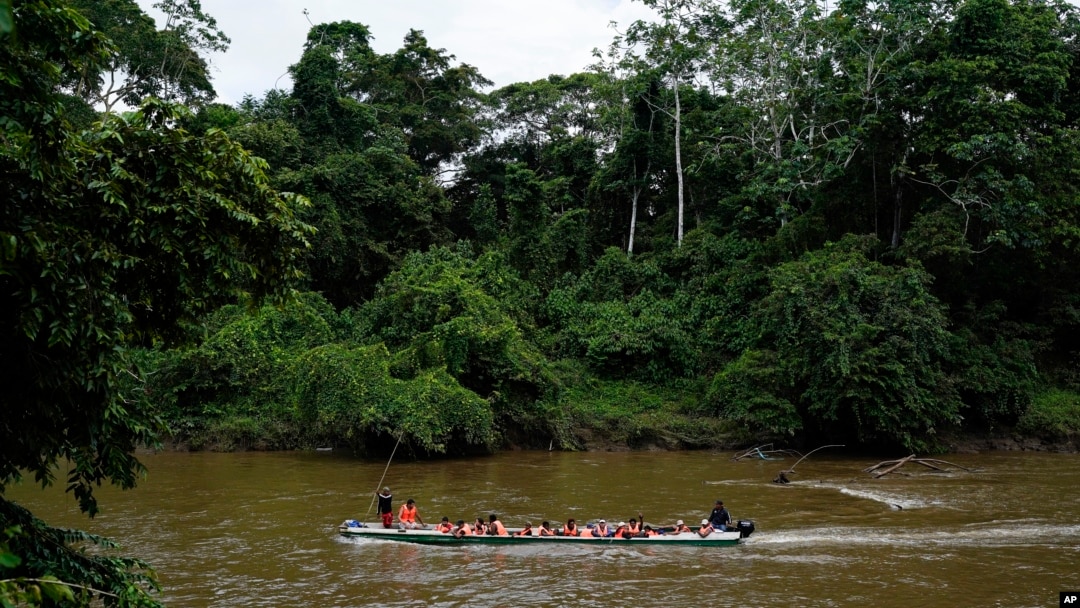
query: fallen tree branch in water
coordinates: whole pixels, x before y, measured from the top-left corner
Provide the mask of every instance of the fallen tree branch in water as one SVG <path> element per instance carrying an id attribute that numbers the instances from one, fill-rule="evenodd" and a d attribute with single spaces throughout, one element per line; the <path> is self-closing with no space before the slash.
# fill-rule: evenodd
<path id="1" fill-rule="evenodd" d="M 778 476 L 772 481 L 775 483 L 785 484 L 790 482 L 787 475 L 795 473 L 794 469 L 800 463 L 814 453 L 825 448 L 838 447 L 846 447 L 842 444 L 831 444 L 818 447 L 800 458 L 794 465 L 788 469 L 782 470 L 778 473 Z"/>
<path id="2" fill-rule="evenodd" d="M 875 478 L 879 478 L 895 471 L 911 461 L 938 471 L 943 471 L 939 464 L 953 467 L 971 472 L 973 470 L 947 461 L 937 459 L 921 458 L 917 458 L 914 453 L 904 458 L 895 460 L 883 461 L 864 469 L 863 472 L 872 473 Z M 883 468 L 886 469 L 878 471 Z"/>
<path id="3" fill-rule="evenodd" d="M 788 456 L 802 456 L 797 450 L 783 449 L 765 449 L 772 448 L 773 444 L 770 443 L 757 446 L 736 454 L 732 458 L 733 461 L 739 461 L 746 458 L 755 458 L 763 460 L 774 460 L 781 459 Z"/>

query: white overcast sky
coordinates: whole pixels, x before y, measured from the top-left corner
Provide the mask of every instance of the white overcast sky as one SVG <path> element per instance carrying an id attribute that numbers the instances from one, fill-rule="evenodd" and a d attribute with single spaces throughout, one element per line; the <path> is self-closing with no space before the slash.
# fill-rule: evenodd
<path id="1" fill-rule="evenodd" d="M 306 9 L 313 24 L 350 20 L 367 25 L 373 35 L 372 47 L 379 53 L 390 53 L 400 48 L 408 29 L 422 29 L 431 47 L 444 49 L 462 63 L 473 65 L 497 87 L 523 81 L 532 81 L 554 74 L 568 74 L 580 71 L 593 62 L 592 49 L 606 49 L 616 34 L 609 24 L 617 21 L 620 31 L 636 19 L 648 19 L 654 14 L 639 1 L 623 0 L 200 0 L 204 11 L 216 19 L 219 27 L 233 41 L 227 53 L 212 55 L 213 82 L 221 102 L 235 104 L 247 93 L 260 97 L 270 88 L 292 89 L 286 68 L 299 60 L 310 24 L 302 12 Z M 141 6 L 163 26 L 160 14 L 150 7 L 157 0 L 137 0 Z"/>

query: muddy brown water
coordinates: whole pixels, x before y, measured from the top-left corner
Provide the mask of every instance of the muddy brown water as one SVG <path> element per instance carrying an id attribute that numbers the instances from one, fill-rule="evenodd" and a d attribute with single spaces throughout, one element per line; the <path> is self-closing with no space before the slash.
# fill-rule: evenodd
<path id="1" fill-rule="evenodd" d="M 393 490 L 395 507 L 414 497 L 426 522 L 499 514 L 505 523 L 629 518 L 644 512 L 646 522 L 661 524 L 681 519 L 698 521 L 722 498 L 735 518 L 755 520 L 757 533 L 738 547 L 705 548 L 598 546 L 500 546 L 428 547 L 338 536 L 335 526 L 347 518 L 373 520 L 371 498 L 387 462 L 360 461 L 337 453 L 171 453 L 143 454 L 150 475 L 135 491 L 100 489 L 101 513 L 92 521 L 77 513 L 73 499 L 55 488 L 42 491 L 28 484 L 9 489 L 8 495 L 54 525 L 82 528 L 118 541 L 126 554 L 141 557 L 157 568 L 164 601 L 171 607 L 536 606 L 636 607 L 909 606 L 1057 606 L 1059 591 L 1080 590 L 1080 455 L 1034 453 L 996 453 L 945 457 L 978 471 L 939 473 L 908 464 L 909 474 L 874 480 L 860 470 L 877 460 L 817 454 L 799 464 L 790 486 L 771 484 L 776 473 L 796 460 L 732 462 L 730 453 L 684 452 L 612 453 L 510 452 L 484 458 L 430 462 L 392 462 L 385 481 Z"/>

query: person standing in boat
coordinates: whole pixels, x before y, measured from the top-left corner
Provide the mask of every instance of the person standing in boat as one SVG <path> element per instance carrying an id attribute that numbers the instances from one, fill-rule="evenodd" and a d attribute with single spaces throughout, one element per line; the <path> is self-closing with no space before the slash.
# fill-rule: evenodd
<path id="1" fill-rule="evenodd" d="M 377 509 L 382 521 L 383 527 L 388 528 L 392 527 L 393 518 L 392 499 L 392 495 L 389 487 L 384 487 L 381 492 L 376 492 L 378 499 L 378 505 Z"/>
<path id="2" fill-rule="evenodd" d="M 509 535 L 506 529 L 496 514 L 492 513 L 489 517 L 488 529 L 487 532 L 490 535 L 505 536 Z"/>
<path id="3" fill-rule="evenodd" d="M 576 522 L 574 518 L 569 518 L 561 533 L 562 536 L 579 536 L 580 532 L 576 525 Z"/>
<path id="4" fill-rule="evenodd" d="M 708 520 L 714 529 L 722 531 L 726 531 L 728 526 L 730 525 L 730 514 L 724 506 L 723 500 L 717 500 L 713 509 L 708 518 Z"/>
<path id="5" fill-rule="evenodd" d="M 415 500 L 411 498 L 401 507 L 398 514 L 399 524 L 403 529 L 412 529 L 423 528 L 424 524 L 415 505 Z"/>

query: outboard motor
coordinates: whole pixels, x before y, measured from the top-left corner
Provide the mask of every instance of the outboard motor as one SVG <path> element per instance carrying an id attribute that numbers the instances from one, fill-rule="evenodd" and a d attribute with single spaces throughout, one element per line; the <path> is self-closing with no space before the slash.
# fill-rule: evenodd
<path id="1" fill-rule="evenodd" d="M 754 532 L 755 528 L 753 521 L 749 520 L 737 520 L 737 527 L 740 533 L 740 538 L 747 538 Z"/>

